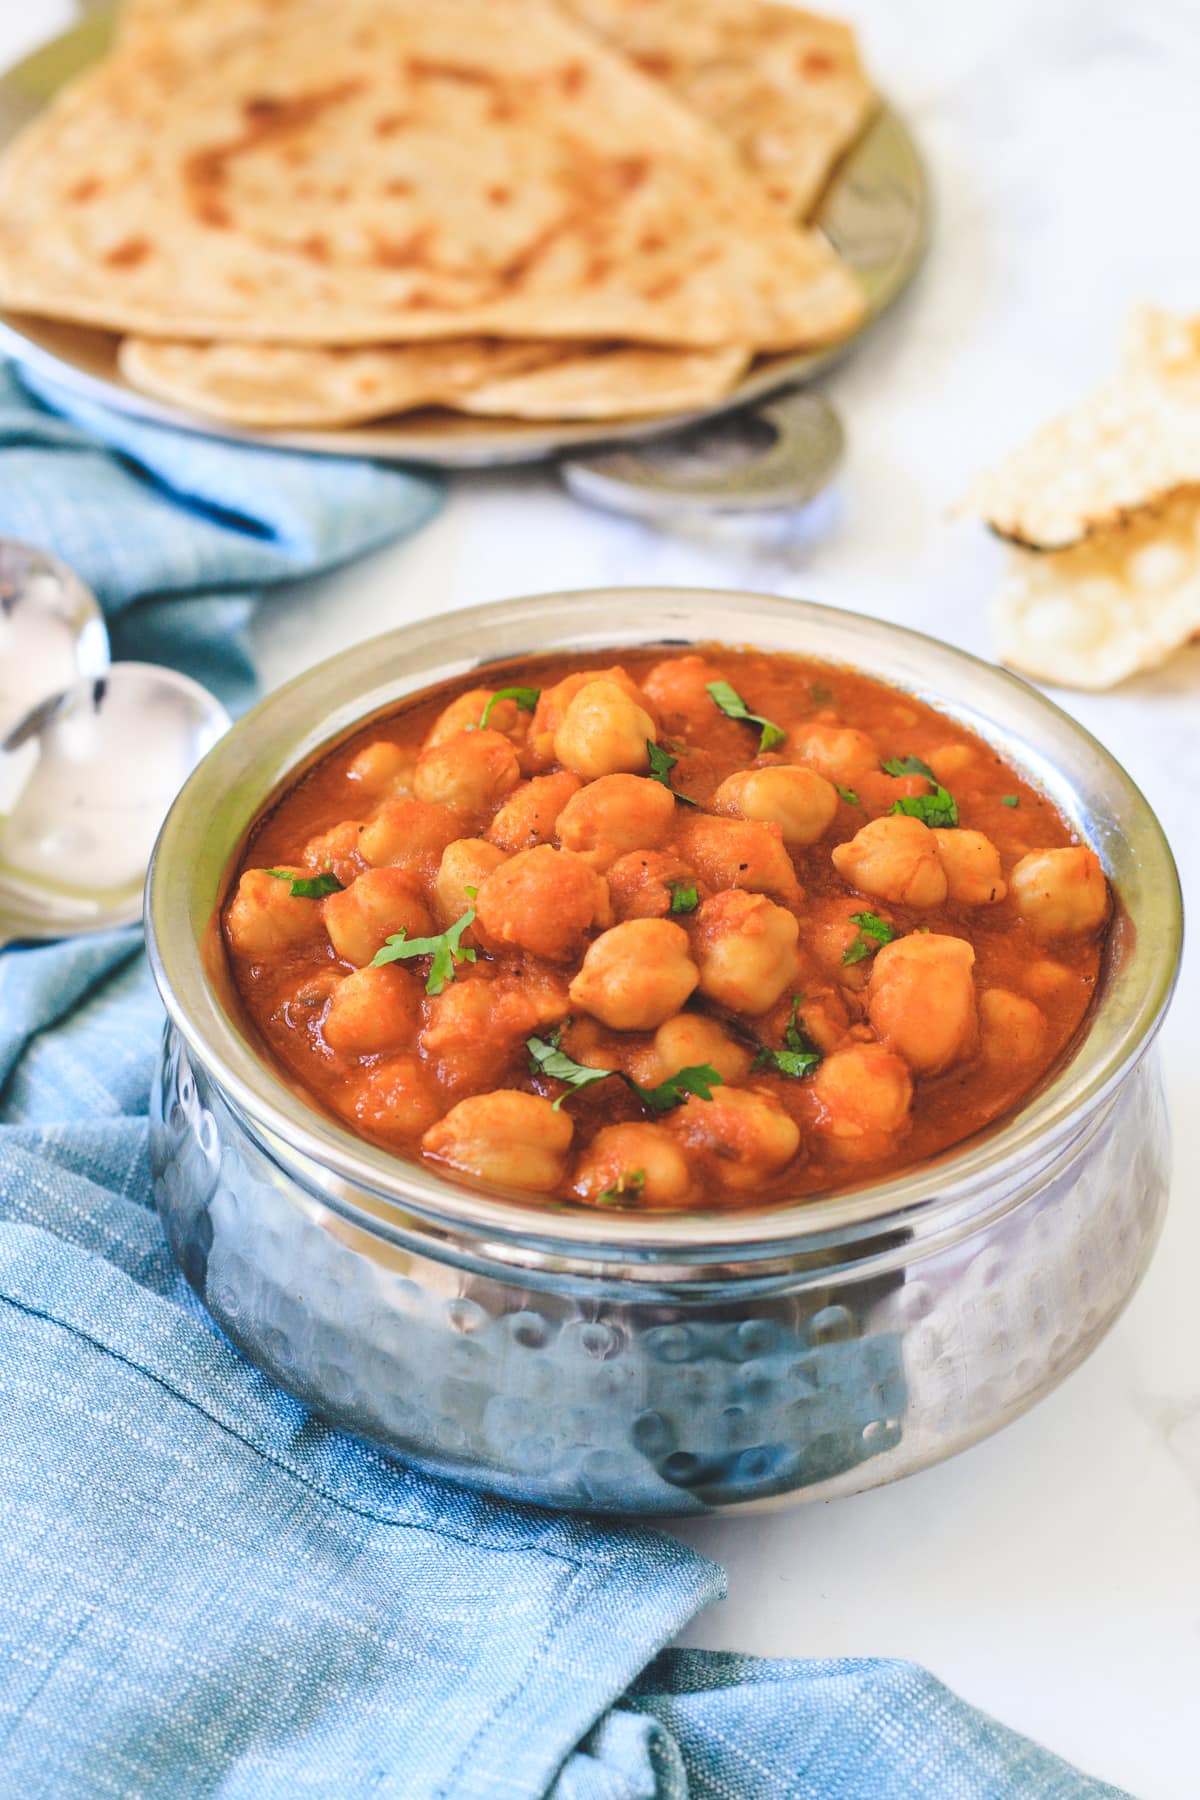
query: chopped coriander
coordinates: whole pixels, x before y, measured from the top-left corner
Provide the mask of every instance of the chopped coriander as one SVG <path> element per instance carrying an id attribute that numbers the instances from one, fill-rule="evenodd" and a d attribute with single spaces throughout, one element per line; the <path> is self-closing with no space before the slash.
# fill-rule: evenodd
<path id="1" fill-rule="evenodd" d="M 696 807 L 699 803 L 673 789 L 669 779 L 671 770 L 675 767 L 679 759 L 665 750 L 652 740 L 646 739 L 646 745 L 650 766 L 650 779 L 654 780 L 670 790 L 678 801 Z"/>
<path id="2" fill-rule="evenodd" d="M 761 729 L 759 753 L 763 754 L 786 739 L 786 731 L 764 717 L 752 713 L 732 685 L 724 681 L 706 683 L 706 690 L 720 711 L 730 718 L 758 725 Z"/>
<path id="3" fill-rule="evenodd" d="M 559 1027 L 548 1040 L 533 1036 L 525 1040 L 529 1054 L 531 1071 L 567 1083 L 568 1090 L 553 1102 L 553 1110 L 559 1110 L 572 1090 L 577 1090 L 611 1078 L 615 1071 L 588 1067 L 577 1063 L 558 1047 L 563 1028 Z"/>
<path id="4" fill-rule="evenodd" d="M 932 794 L 902 797 L 893 802 L 889 813 L 915 817 L 931 828 L 946 828 L 958 826 L 959 818 L 956 802 L 946 789 L 942 787 L 932 769 L 918 757 L 912 755 L 902 758 L 894 758 L 882 763 L 883 771 L 893 776 L 919 775 L 931 783 L 934 789 Z"/>
<path id="5" fill-rule="evenodd" d="M 798 1010 L 804 999 L 804 994 L 793 995 L 790 1017 L 784 1032 L 784 1049 L 777 1050 L 765 1045 L 761 1046 L 752 1065 L 752 1072 L 767 1068 L 790 1078 L 801 1078 L 821 1061 L 821 1054 L 804 1033 L 797 1021 Z"/>
<path id="6" fill-rule="evenodd" d="M 856 792 L 847 787 L 837 785 L 837 791 L 841 798 L 848 804 L 855 806 L 860 806 L 861 802 L 860 798 Z"/>
<path id="7" fill-rule="evenodd" d="M 915 817 L 932 829 L 957 827 L 959 820 L 957 805 L 953 798 L 945 789 L 938 785 L 933 794 L 913 797 L 907 796 L 895 800 L 889 813 Z"/>
<path id="8" fill-rule="evenodd" d="M 1006 795 L 1001 798 L 1001 804 L 1011 808 L 1016 808 L 1019 804 L 1019 796 L 1015 795 Z"/>
<path id="9" fill-rule="evenodd" d="M 470 901 L 474 902 L 478 894 L 478 890 L 477 886 L 467 884 L 464 888 L 464 892 L 466 896 Z"/>
<path id="10" fill-rule="evenodd" d="M 773 1049 L 767 1046 L 761 1046 L 750 1069 L 753 1074 L 766 1068 L 790 1078 L 798 1079 L 804 1076 L 822 1060 L 820 1053 L 814 1050 L 802 1052 Z"/>
<path id="11" fill-rule="evenodd" d="M 723 1084 L 723 1079 L 718 1070 L 707 1064 L 684 1067 L 667 1080 L 653 1087 L 645 1088 L 628 1076 L 624 1079 L 641 1100 L 655 1112 L 667 1111 L 680 1104 L 688 1093 L 706 1101 L 712 1099 L 712 1088 Z"/>
<path id="12" fill-rule="evenodd" d="M 784 1041 L 788 1048 L 801 1052 L 806 1052 L 813 1048 L 798 1022 L 798 1012 L 806 997 L 803 993 L 793 995 L 789 1019 L 784 1032 Z"/>
<path id="13" fill-rule="evenodd" d="M 673 915 L 688 914 L 696 910 L 699 903 L 698 890 L 694 883 L 679 880 L 668 882 L 671 896 L 669 911 Z"/>
<path id="14" fill-rule="evenodd" d="M 426 993 L 434 997 L 442 992 L 447 981 L 455 979 L 455 965 L 461 961 L 476 962 L 476 950 L 461 946 L 462 936 L 475 920 L 475 910 L 469 909 L 447 931 L 437 936 L 409 939 L 405 930 L 388 938 L 386 944 L 373 958 L 371 966 L 380 967 L 396 961 L 428 955 L 432 958 L 426 985 Z"/>
<path id="15" fill-rule="evenodd" d="M 343 884 L 331 873 L 325 872 L 312 877 L 295 876 L 290 870 L 270 869 L 265 872 L 275 878 L 290 883 L 290 895 L 297 898 L 318 899 L 343 890 Z"/>
<path id="16" fill-rule="evenodd" d="M 810 699 L 813 706 L 822 707 L 827 705 L 833 701 L 833 690 L 825 684 L 817 683 L 810 686 Z"/>
<path id="17" fill-rule="evenodd" d="M 614 1203 L 627 1195 L 640 1195 L 644 1190 L 646 1178 L 645 1170 L 637 1169 L 627 1172 L 623 1170 L 614 1186 L 603 1190 L 595 1196 L 594 1204 L 602 1205 Z"/>
<path id="18" fill-rule="evenodd" d="M 533 712 L 539 701 L 541 690 L 529 687 L 514 686 L 497 690 L 486 703 L 476 729 L 486 729 L 492 710 L 501 700 L 513 700 L 520 711 Z"/>
<path id="19" fill-rule="evenodd" d="M 921 775 L 937 786 L 937 778 L 932 769 L 918 757 L 910 755 L 902 758 L 894 758 L 882 763 L 884 772 L 897 777 L 908 775 Z"/>
<path id="20" fill-rule="evenodd" d="M 873 955 L 884 945 L 892 941 L 898 934 L 888 922 L 871 912 L 862 912 L 850 915 L 850 921 L 859 928 L 858 935 L 843 954 L 842 960 L 845 965 L 855 964 Z"/>

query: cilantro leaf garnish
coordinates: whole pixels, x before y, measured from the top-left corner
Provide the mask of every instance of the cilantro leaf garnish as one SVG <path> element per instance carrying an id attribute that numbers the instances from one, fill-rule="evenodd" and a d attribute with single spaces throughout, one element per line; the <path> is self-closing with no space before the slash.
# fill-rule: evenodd
<path id="1" fill-rule="evenodd" d="M 950 793 L 941 785 L 932 769 L 918 757 L 909 755 L 903 758 L 893 758 L 882 764 L 883 771 L 893 776 L 920 775 L 932 784 L 935 792 L 927 795 L 902 797 L 893 802 L 889 813 L 915 817 L 931 828 L 957 827 L 959 820 L 957 805 Z"/>
<path id="2" fill-rule="evenodd" d="M 476 951 L 472 948 L 462 948 L 461 940 L 464 933 L 475 921 L 475 911 L 469 908 L 447 931 L 436 936 L 409 939 L 405 930 L 388 938 L 385 945 L 373 958 L 371 966 L 380 967 L 394 962 L 428 955 L 432 958 L 426 984 L 426 993 L 434 997 L 442 992 L 448 980 L 455 980 L 455 965 L 460 962 L 476 962 Z"/>
<path id="3" fill-rule="evenodd" d="M 837 791 L 841 798 L 847 803 L 854 806 L 861 806 L 861 801 L 859 795 L 850 788 L 838 785 Z"/>
<path id="4" fill-rule="evenodd" d="M 784 1041 L 788 1048 L 798 1052 L 807 1052 L 813 1048 L 798 1023 L 798 1012 L 806 997 L 803 993 L 793 995 L 789 1019 L 784 1032 Z"/>
<path id="5" fill-rule="evenodd" d="M 892 941 L 898 934 L 888 922 L 871 912 L 861 912 L 850 915 L 850 922 L 859 927 L 858 935 L 843 954 L 842 961 L 845 965 L 855 964 L 873 955 L 884 945 Z"/>
<path id="6" fill-rule="evenodd" d="M 677 800 L 687 805 L 698 806 L 699 803 L 673 789 L 669 779 L 671 770 L 675 767 L 679 759 L 665 750 L 652 740 L 646 739 L 646 745 L 650 766 L 649 778 L 668 788 Z"/>
<path id="7" fill-rule="evenodd" d="M 720 711 L 729 718 L 755 724 L 761 727 L 759 753 L 763 754 L 786 739 L 786 731 L 764 717 L 752 713 L 732 685 L 724 681 L 706 683 L 706 690 Z"/>
<path id="8" fill-rule="evenodd" d="M 830 687 L 821 683 L 810 686 L 810 699 L 812 704 L 818 707 L 827 706 L 833 699 L 833 693 Z"/>
<path id="9" fill-rule="evenodd" d="M 889 813 L 915 817 L 932 829 L 957 827 L 959 820 L 958 809 L 953 797 L 939 784 L 932 795 L 902 797 L 893 802 Z"/>
<path id="10" fill-rule="evenodd" d="M 611 1078 L 616 1071 L 589 1067 L 575 1062 L 559 1045 L 563 1028 L 559 1027 L 548 1040 L 533 1036 L 525 1040 L 529 1054 L 531 1071 L 566 1083 L 569 1089 L 553 1102 L 553 1110 L 559 1110 L 569 1095 L 569 1091 L 580 1089 Z"/>
<path id="11" fill-rule="evenodd" d="M 1016 808 L 1019 804 L 1019 796 L 1015 795 L 1007 795 L 1001 797 L 1001 804 L 1011 808 Z"/>
<path id="12" fill-rule="evenodd" d="M 645 1170 L 638 1169 L 630 1171 L 623 1171 L 615 1184 L 596 1195 L 593 1204 L 603 1205 L 615 1202 L 628 1195 L 640 1195 L 644 1189 L 646 1179 Z"/>
<path id="13" fill-rule="evenodd" d="M 710 1101 L 713 1087 L 723 1084 L 719 1072 L 707 1064 L 685 1067 L 667 1080 L 653 1087 L 644 1087 L 627 1074 L 617 1070 L 591 1068 L 576 1062 L 559 1048 L 561 1026 L 549 1040 L 533 1037 L 525 1039 L 532 1071 L 567 1083 L 570 1089 L 581 1089 L 620 1074 L 632 1091 L 655 1112 L 667 1111 L 681 1103 L 688 1093 Z M 557 1111 L 570 1094 L 563 1094 L 553 1104 Z"/>
<path id="14" fill-rule="evenodd" d="M 269 869 L 265 873 L 277 879 L 290 882 L 290 897 L 318 899 L 343 890 L 343 884 L 331 873 L 322 873 L 312 877 L 296 876 L 289 870 Z"/>
<path id="15" fill-rule="evenodd" d="M 936 786 L 937 778 L 933 771 L 924 761 L 913 755 L 900 758 L 893 758 L 882 763 L 883 771 L 895 777 L 910 775 L 921 775 Z"/>
<path id="16" fill-rule="evenodd" d="M 487 728 L 492 710 L 501 700 L 513 700 L 520 711 L 533 712 L 537 706 L 541 690 L 536 688 L 517 686 L 498 689 L 487 702 L 476 728 L 481 730 Z"/>
<path id="17" fill-rule="evenodd" d="M 668 883 L 671 896 L 669 911 L 673 915 L 688 914 L 696 910 L 699 903 L 698 889 L 694 883 L 677 880 Z"/>
<path id="18" fill-rule="evenodd" d="M 774 1049 L 768 1046 L 761 1046 L 751 1067 L 752 1073 L 767 1069 L 791 1078 L 798 1079 L 804 1076 L 822 1060 L 820 1053 L 814 1050 L 805 1052 Z"/>
<path id="19" fill-rule="evenodd" d="M 627 1083 L 643 1102 L 655 1112 L 667 1111 L 680 1104 L 690 1094 L 707 1101 L 712 1099 L 712 1088 L 723 1084 L 723 1078 L 717 1070 L 707 1063 L 685 1067 L 665 1081 L 653 1087 L 644 1087 L 629 1076 L 625 1076 Z"/>
<path id="20" fill-rule="evenodd" d="M 785 1049 L 775 1049 L 765 1045 L 761 1046 L 752 1065 L 752 1073 L 767 1068 L 790 1078 L 800 1079 L 822 1060 L 821 1052 L 810 1041 L 797 1022 L 798 1010 L 804 999 L 804 994 L 793 995 L 790 1017 L 784 1032 Z"/>

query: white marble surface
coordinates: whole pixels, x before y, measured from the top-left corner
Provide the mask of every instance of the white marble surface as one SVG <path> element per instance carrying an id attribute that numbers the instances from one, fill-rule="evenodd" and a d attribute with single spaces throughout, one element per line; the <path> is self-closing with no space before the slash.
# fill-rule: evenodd
<path id="1" fill-rule="evenodd" d="M 797 594 L 910 624 L 986 655 L 985 602 L 996 580 L 999 552 L 980 529 L 946 519 L 968 473 L 1106 371 L 1126 307 L 1143 297 L 1200 309 L 1200 239 L 1195 226 L 1195 173 L 1200 154 L 1200 12 L 1191 0 L 1007 0 L 984 6 L 949 0 L 847 0 L 879 77 L 909 118 L 931 166 L 938 210 L 933 251 L 917 285 L 865 348 L 829 384 L 850 430 L 850 454 L 834 494 L 804 519 L 665 532 L 582 510 L 543 472 L 457 479 L 441 518 L 417 539 L 269 600 L 256 630 L 261 667 L 272 684 L 342 646 L 419 614 L 523 592 L 619 582 L 683 583 Z M 1167 1230 L 1146 1284 L 1099 1353 L 1031 1416 L 945 1467 L 857 1499 L 755 1519 L 689 1526 L 686 1536 L 729 1568 L 730 1598 L 695 1624 L 687 1641 L 777 1655 L 886 1654 L 916 1657 L 972 1701 L 1145 1800 L 1191 1800 L 1200 1790 L 1194 1725 L 1200 1681 L 1200 1082 L 1200 965 L 1193 955 L 1162 1040 L 1175 1119 L 1177 1175 Z M 1160 812 L 1176 847 L 1188 896 L 1200 901 L 1200 647 L 1161 671 L 1104 696 L 1055 695 L 1124 761 Z M 62 24 L 64 0 L 35 0 L 32 8 L 0 3 L 0 51 L 6 59 Z"/>

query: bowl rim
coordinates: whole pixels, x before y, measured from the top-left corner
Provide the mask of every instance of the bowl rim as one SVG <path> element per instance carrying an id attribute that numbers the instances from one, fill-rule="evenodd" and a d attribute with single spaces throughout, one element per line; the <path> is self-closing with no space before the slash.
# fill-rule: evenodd
<path id="1" fill-rule="evenodd" d="M 678 1263 L 847 1238 L 905 1221 L 931 1222 L 996 1196 L 998 1176 L 1042 1165 L 1092 1118 L 1145 1053 L 1165 1015 L 1178 977 L 1183 931 L 1182 894 L 1172 852 L 1153 809 L 1121 765 L 1082 725 L 1021 677 L 909 627 L 821 604 L 740 590 L 635 585 L 547 592 L 423 617 L 324 659 L 268 695 L 220 740 L 186 782 L 164 823 L 148 871 L 145 907 L 148 955 L 167 1013 L 191 1053 L 242 1117 L 262 1132 L 280 1162 L 294 1152 L 301 1181 L 326 1176 L 337 1207 L 353 1211 L 369 1231 L 387 1230 L 377 1213 L 353 1207 L 355 1187 L 396 1206 L 396 1223 L 421 1221 L 480 1243 L 508 1241 L 607 1260 L 650 1258 Z M 1056 1073 L 1006 1119 L 906 1172 L 832 1194 L 754 1208 L 669 1214 L 604 1213 L 456 1180 L 364 1141 L 292 1086 L 238 1026 L 206 972 L 204 946 L 247 830 L 298 770 L 390 704 L 478 668 L 529 654 L 727 642 L 755 648 L 754 623 L 796 641 L 768 648 L 854 668 L 926 701 L 992 741 L 1065 813 L 1086 841 L 1126 860 L 1134 893 L 1117 888 L 1130 929 L 1075 1050 Z M 1016 729 L 1023 720 L 1057 736 L 1113 796 L 1112 817 L 1087 818 L 1065 774 Z M 1008 707 L 1010 723 L 985 717 L 924 677 L 929 662 Z M 195 878 L 214 832 L 230 836 L 213 896 L 196 895 Z M 342 694 L 343 723 L 307 722 L 329 689 Z M 805 640 L 813 631 L 852 653 L 840 656 Z M 709 614 L 708 629 L 685 630 L 696 610 Z M 624 604 L 633 616 L 610 630 L 606 620 Z M 712 629 L 720 619 L 737 621 L 733 634 Z"/>

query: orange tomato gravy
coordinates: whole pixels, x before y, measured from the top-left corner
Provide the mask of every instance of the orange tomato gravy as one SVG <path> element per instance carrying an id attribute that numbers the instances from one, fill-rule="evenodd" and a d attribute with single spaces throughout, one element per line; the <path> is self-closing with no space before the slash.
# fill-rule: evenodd
<path id="1" fill-rule="evenodd" d="M 800 924 L 796 971 L 780 1001 L 759 1017 L 732 1016 L 697 989 L 684 1009 L 713 1017 L 747 1048 L 782 1048 L 790 1021 L 828 1056 L 840 1043 L 874 1041 L 865 1006 L 873 958 L 844 962 L 850 913 L 884 916 L 898 937 L 924 931 L 967 939 L 975 951 L 975 994 L 998 987 L 1034 1000 L 1045 1023 L 1037 1060 L 1011 1063 L 985 1054 L 979 1037 L 941 1074 L 915 1074 L 908 1125 L 865 1157 L 822 1135 L 817 1082 L 760 1067 L 738 1083 L 777 1102 L 799 1126 L 799 1149 L 787 1164 L 746 1188 L 724 1181 L 719 1154 L 696 1153 L 688 1209 L 754 1207 L 858 1186 L 914 1167 L 971 1137 L 1016 1108 L 1065 1056 L 1093 1001 L 1104 935 L 1040 940 L 1008 897 L 994 904 L 910 908 L 851 888 L 835 871 L 830 853 L 902 797 L 931 791 L 923 777 L 890 777 L 878 769 L 846 785 L 830 827 L 816 843 L 789 852 L 803 897 L 790 906 Z M 998 849 L 1004 877 L 1025 853 L 1079 842 L 1055 806 L 980 738 L 929 706 L 866 675 L 795 656 L 700 645 L 520 658 L 416 695 L 340 742 L 305 772 L 253 827 L 236 872 L 302 866 L 310 841 L 346 821 L 364 822 L 373 807 L 346 771 L 367 745 L 395 744 L 411 767 L 438 716 L 455 697 L 475 688 L 549 688 L 575 670 L 621 667 L 638 683 L 663 661 L 697 655 L 716 666 L 753 712 L 777 723 L 789 734 L 773 753 L 758 755 L 759 729 L 712 709 L 699 720 L 651 706 L 660 745 L 677 758 L 670 784 L 707 810 L 720 783 L 734 772 L 799 760 L 793 746 L 811 724 L 851 727 L 870 735 L 882 762 L 913 757 L 956 770 L 944 780 L 958 807 L 960 826 L 984 833 Z M 334 1050 L 322 1034 L 330 990 L 352 970 L 318 927 L 308 940 L 260 957 L 230 951 L 230 965 L 240 1002 L 267 1052 L 324 1109 L 373 1142 L 406 1158 L 422 1157 L 421 1135 L 360 1102 L 364 1082 L 389 1053 Z M 548 1205 L 571 1199 L 576 1169 L 598 1131 L 618 1123 L 649 1120 L 679 1131 L 674 1113 L 654 1114 L 619 1077 L 574 1091 L 533 1070 L 523 1036 L 498 1050 L 494 1032 L 480 1031 L 476 1067 L 468 1045 L 447 1082 L 421 1047 L 419 1022 L 404 1053 L 417 1058 L 439 1114 L 471 1095 L 507 1088 L 563 1101 L 575 1131 L 561 1181 L 541 1196 Z M 550 961 L 485 937 L 477 927 L 464 938 L 479 960 L 455 966 L 454 982 L 486 982 L 514 974 L 522 982 L 568 983 L 581 961 Z M 562 1048 L 594 1065 L 628 1068 L 651 1043 L 653 1032 L 615 1032 L 566 1008 Z M 439 1002 L 423 996 L 429 961 L 400 964 L 421 992 L 420 1019 L 427 1021 Z M 440 863 L 437 852 L 416 857 L 415 872 L 429 894 Z M 463 818 L 462 837 L 486 837 L 492 808 Z M 643 1207 L 637 1191 L 604 1196 L 605 1206 Z M 557 768 L 553 761 L 533 768 L 519 743 L 523 778 Z M 676 802 L 676 830 L 685 831 L 694 809 Z M 695 912 L 671 919 L 690 934 L 700 929 Z M 696 872 L 701 903 L 714 889 Z M 707 1104 L 695 1096 L 678 1113 Z M 531 725 L 522 713 L 516 736 Z"/>

